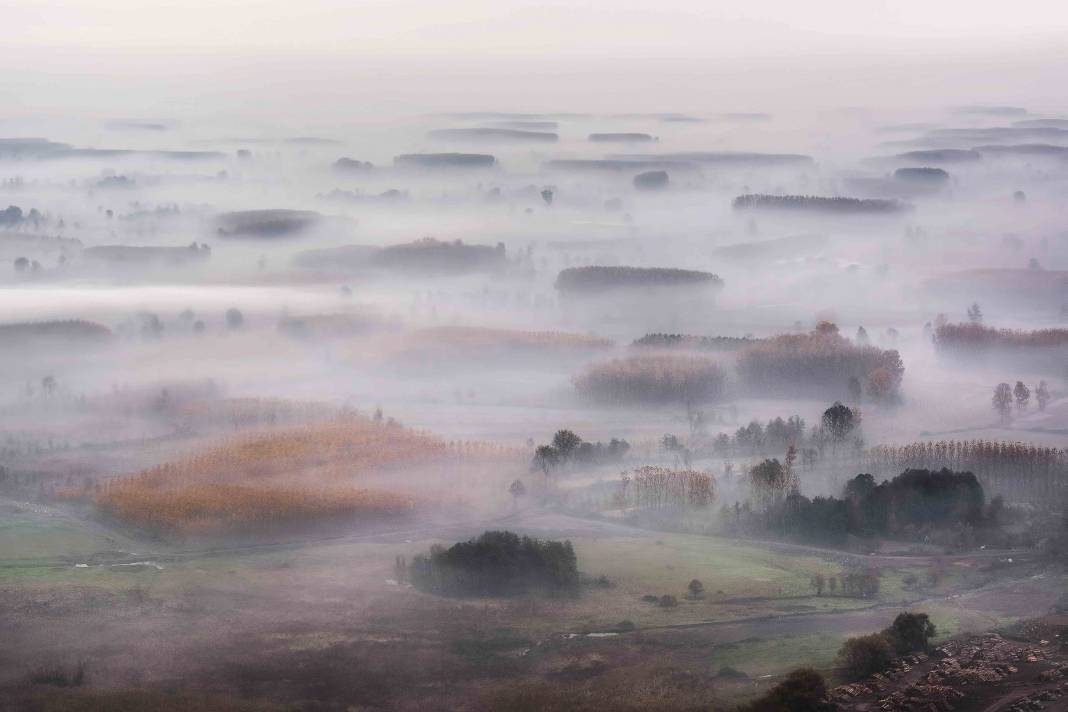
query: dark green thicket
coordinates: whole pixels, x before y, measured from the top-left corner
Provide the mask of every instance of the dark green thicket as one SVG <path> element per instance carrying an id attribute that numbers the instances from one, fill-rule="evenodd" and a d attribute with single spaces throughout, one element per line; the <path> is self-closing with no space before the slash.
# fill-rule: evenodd
<path id="1" fill-rule="evenodd" d="M 477 538 L 448 547 L 434 546 L 427 555 L 416 555 L 410 565 L 410 580 L 417 588 L 438 594 L 454 596 L 509 596 L 535 591 L 550 593 L 575 593 L 579 584 L 576 556 L 569 540 L 562 542 L 541 540 L 505 531 L 487 531 Z"/>
<path id="2" fill-rule="evenodd" d="M 823 712 L 834 708 L 824 701 L 827 693 L 826 685 L 822 676 L 815 670 L 804 668 L 790 673 L 783 682 L 779 683 L 760 698 L 740 708 L 738 712 Z"/>
<path id="3" fill-rule="evenodd" d="M 768 525 L 787 535 L 810 541 L 836 545 L 844 543 L 848 535 L 865 536 L 885 536 L 954 526 L 959 524 L 980 525 L 985 524 L 983 487 L 971 472 L 955 472 L 945 469 L 938 471 L 909 469 L 891 480 L 878 484 L 870 474 L 860 474 L 846 484 L 843 500 L 833 497 L 818 497 L 810 499 L 799 494 L 791 494 L 773 506 L 767 517 Z"/>

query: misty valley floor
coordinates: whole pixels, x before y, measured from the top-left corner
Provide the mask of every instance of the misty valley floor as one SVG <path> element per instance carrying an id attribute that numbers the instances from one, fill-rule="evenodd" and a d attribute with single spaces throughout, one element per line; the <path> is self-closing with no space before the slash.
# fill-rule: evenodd
<path id="1" fill-rule="evenodd" d="M 1007 626 L 1057 602 L 1068 580 L 1062 572 L 1046 571 L 1019 554 L 1012 569 L 984 570 L 1001 552 L 951 556 L 947 577 L 932 590 L 904 591 L 900 577 L 930 565 L 930 556 L 889 555 L 882 559 L 883 585 L 876 601 L 816 596 L 808 583 L 813 571 L 837 572 L 850 554 L 645 531 L 533 509 L 486 520 L 353 535 L 325 541 L 189 551 L 113 536 L 100 526 L 5 501 L 4 542 L 32 541 L 36 549 L 0 562 L 0 632 L 5 641 L 0 662 L 8 695 L 29 695 L 19 684 L 36 670 L 85 664 L 89 695 L 137 688 L 165 696 L 175 691 L 258 705 L 319 703 L 328 708 L 479 709 L 562 691 L 606 705 L 679 708 L 714 699 L 726 703 L 752 695 L 792 668 L 805 663 L 829 670 L 843 638 L 880 629 L 905 606 L 930 612 L 944 636 Z M 504 526 L 515 531 L 571 538 L 585 573 L 608 576 L 612 587 L 587 587 L 577 599 L 455 600 L 422 594 L 391 579 L 393 558 Z M 679 608 L 665 610 L 641 601 L 642 594 L 678 593 Z M 685 583 L 696 576 L 709 592 L 703 600 L 684 600 Z"/>
<path id="2" fill-rule="evenodd" d="M 921 704 L 951 695 L 957 712 L 1022 712 L 1060 681 L 1068 584 L 1068 115 L 1036 71 L 999 103 L 956 102 L 966 92 L 989 96 L 1009 72 L 985 54 L 976 83 L 912 105 L 868 63 L 826 59 L 863 74 L 864 93 L 830 70 L 808 87 L 803 63 L 751 62 L 721 91 L 726 65 L 653 61 L 630 36 L 627 62 L 566 65 L 539 51 L 539 76 L 510 77 L 511 63 L 477 62 L 435 88 L 407 62 L 362 65 L 381 85 L 365 95 L 346 79 L 347 63 L 307 76 L 312 63 L 271 60 L 272 80 L 260 82 L 187 52 L 178 89 L 150 74 L 138 51 L 123 56 L 137 84 L 94 81 L 92 60 L 78 63 L 73 94 L 6 70 L 0 114 L 0 711 L 10 712 L 153 711 L 770 712 L 749 704 L 792 680 L 826 681 L 839 712 L 951 712 Z M 57 28 L 54 1 L 14 19 L 16 53 Z M 425 15 L 480 35 L 508 14 L 505 0 L 474 24 L 452 4 Z M 987 679 L 986 654 L 1024 658 L 1012 676 Z M 983 683 L 914 701 L 921 680 Z M 249 24 L 206 22 L 241 39 L 270 18 L 258 7 Z M 920 52 L 924 81 L 959 77 Z M 659 11 L 702 24 L 707 14 L 663 8 L 647 13 L 652 37 Z M 765 69 L 775 75 L 775 94 L 761 97 L 754 82 Z M 871 663 L 862 673 L 848 653 L 860 637 Z M 286 10 L 333 23 L 310 2 Z M 517 113 L 493 102 L 547 107 Z M 1032 92 L 1042 105 L 1006 103 Z M 628 9 L 597 19 L 614 27 Z M 188 92 L 156 106 L 149 97 Z"/>

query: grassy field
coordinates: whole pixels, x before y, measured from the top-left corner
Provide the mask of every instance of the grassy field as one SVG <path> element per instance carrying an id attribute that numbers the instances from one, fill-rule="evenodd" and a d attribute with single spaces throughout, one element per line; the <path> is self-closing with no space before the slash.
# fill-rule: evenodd
<path id="1" fill-rule="evenodd" d="M 709 660 L 711 666 L 718 671 L 728 668 L 745 674 L 751 678 L 780 675 L 785 671 L 797 667 L 800 663 L 821 670 L 831 669 L 841 642 L 840 636 L 821 634 L 789 635 L 774 639 L 751 638 L 739 642 L 713 646 Z"/>
<path id="2" fill-rule="evenodd" d="M 880 568 L 880 592 L 873 600 L 831 595 L 827 590 L 819 596 L 811 583 L 813 575 L 841 576 L 846 569 L 831 557 L 782 553 L 769 548 L 714 537 L 645 532 L 628 537 L 578 539 L 574 541 L 581 568 L 591 576 L 606 576 L 615 586 L 607 592 L 589 594 L 597 600 L 589 619 L 582 621 L 586 626 L 628 619 L 639 625 L 666 625 L 703 621 L 721 621 L 789 614 L 848 611 L 895 603 L 903 604 L 954 587 L 963 571 L 949 571 L 936 588 L 925 592 L 905 587 L 908 575 L 922 579 L 923 569 L 906 565 Z M 676 595 L 679 607 L 665 610 L 641 601 L 643 595 Z M 695 578 L 703 583 L 705 594 L 694 601 L 686 597 L 688 583 Z"/>
<path id="3" fill-rule="evenodd" d="M 92 531 L 75 521 L 57 520 L 53 517 L 43 516 L 30 510 L 18 508 L 11 506 L 0 514 L 0 558 L 6 561 L 33 560 L 55 557 L 75 557 L 113 548 L 113 544 L 105 535 Z"/>
<path id="4" fill-rule="evenodd" d="M 535 512 L 484 522 L 299 543 L 283 542 L 195 550 L 157 541 L 109 537 L 101 524 L 51 512 L 24 512 L 4 520 L 2 535 L 10 544 L 0 552 L 0 630 L 20 652 L 18 659 L 0 659 L 0 685 L 51 661 L 90 659 L 93 688 L 164 684 L 165 680 L 213 680 L 206 690 L 275 700 L 273 688 L 236 682 L 234 669 L 309 670 L 343 664 L 404 681 L 388 689 L 426 690 L 442 669 L 456 695 L 467 696 L 520 684 L 564 684 L 607 694 L 601 687 L 636 682 L 643 689 L 660 689 L 668 670 L 674 695 L 687 695 L 682 678 L 713 686 L 719 699 L 736 700 L 749 696 L 800 664 L 830 670 L 843 638 L 884 628 L 906 602 L 927 597 L 917 608 L 930 613 L 943 636 L 1007 624 L 1057 596 L 1068 582 L 1062 577 L 1032 578 L 1023 571 L 983 575 L 978 566 L 947 566 L 936 588 L 924 592 L 904 587 L 906 573 L 921 577 L 925 566 L 883 567 L 879 596 L 870 600 L 814 595 L 812 574 L 841 575 L 843 557 L 802 554 L 710 537 L 639 531 L 615 525 Z M 592 579 L 605 575 L 609 585 L 588 584 L 577 598 L 451 599 L 428 595 L 393 581 L 395 556 L 410 558 L 432 546 L 469 538 L 485 528 L 512 528 L 542 537 L 554 531 L 573 541 L 581 570 Z M 676 595 L 679 606 L 665 609 L 642 600 L 642 595 Z M 706 595 L 693 601 L 684 596 L 692 578 L 702 580 Z M 221 672 L 213 660 L 228 661 Z"/>

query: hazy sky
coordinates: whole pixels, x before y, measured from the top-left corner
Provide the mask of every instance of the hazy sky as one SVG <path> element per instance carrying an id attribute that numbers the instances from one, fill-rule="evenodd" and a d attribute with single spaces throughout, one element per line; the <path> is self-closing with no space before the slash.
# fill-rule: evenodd
<path id="1" fill-rule="evenodd" d="M 7 0 L 4 4 L 5 25 L 19 30 L 5 33 L 5 45 L 59 48 L 85 47 L 168 51 L 193 49 L 233 51 L 256 50 L 387 53 L 496 51 L 639 52 L 668 56 L 767 53 L 778 54 L 862 46 L 883 46 L 937 40 L 973 47 L 1022 41 L 1062 42 L 1068 27 L 1068 3 L 1051 0 L 1019 0 L 1008 4 L 971 0 L 749 0 L 742 2 L 695 0 L 364 0 Z"/>
<path id="2" fill-rule="evenodd" d="M 0 96 L 9 117 L 91 111 L 153 117 L 179 117 L 212 112 L 289 116 L 304 123 L 324 116 L 354 118 L 374 110 L 398 113 L 446 109 L 746 111 L 818 106 L 886 105 L 931 107 L 963 102 L 1024 103 L 1040 111 L 1062 111 L 1060 95 L 1052 91 L 1068 70 L 1068 3 L 1051 0 L 1018 0 L 1010 4 L 955 0 L 749 0 L 738 2 L 691 0 L 8 0 L 2 3 L 7 31 L 0 46 Z M 327 110 L 295 117 L 295 109 L 311 105 Z"/>

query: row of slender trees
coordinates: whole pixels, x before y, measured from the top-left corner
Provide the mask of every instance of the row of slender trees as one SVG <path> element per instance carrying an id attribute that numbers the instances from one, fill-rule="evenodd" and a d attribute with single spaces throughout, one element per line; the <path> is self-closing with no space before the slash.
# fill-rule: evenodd
<path id="1" fill-rule="evenodd" d="M 936 442 L 917 442 L 899 446 L 882 445 L 871 448 L 866 452 L 863 466 L 874 473 L 887 474 L 910 468 L 940 469 L 974 472 L 989 496 L 1002 496 L 1010 502 L 1025 502 L 1045 507 L 1059 505 L 1068 491 L 1068 450 L 1038 446 L 1020 442 L 1001 442 L 981 440 L 967 441 L 944 440 Z"/>
<path id="2" fill-rule="evenodd" d="M 617 495 L 619 507 L 635 507 L 648 510 L 681 512 L 686 510 L 708 508 L 714 501 L 717 495 L 716 480 L 710 473 L 692 470 L 674 470 L 662 467 L 644 466 L 623 474 Z"/>

